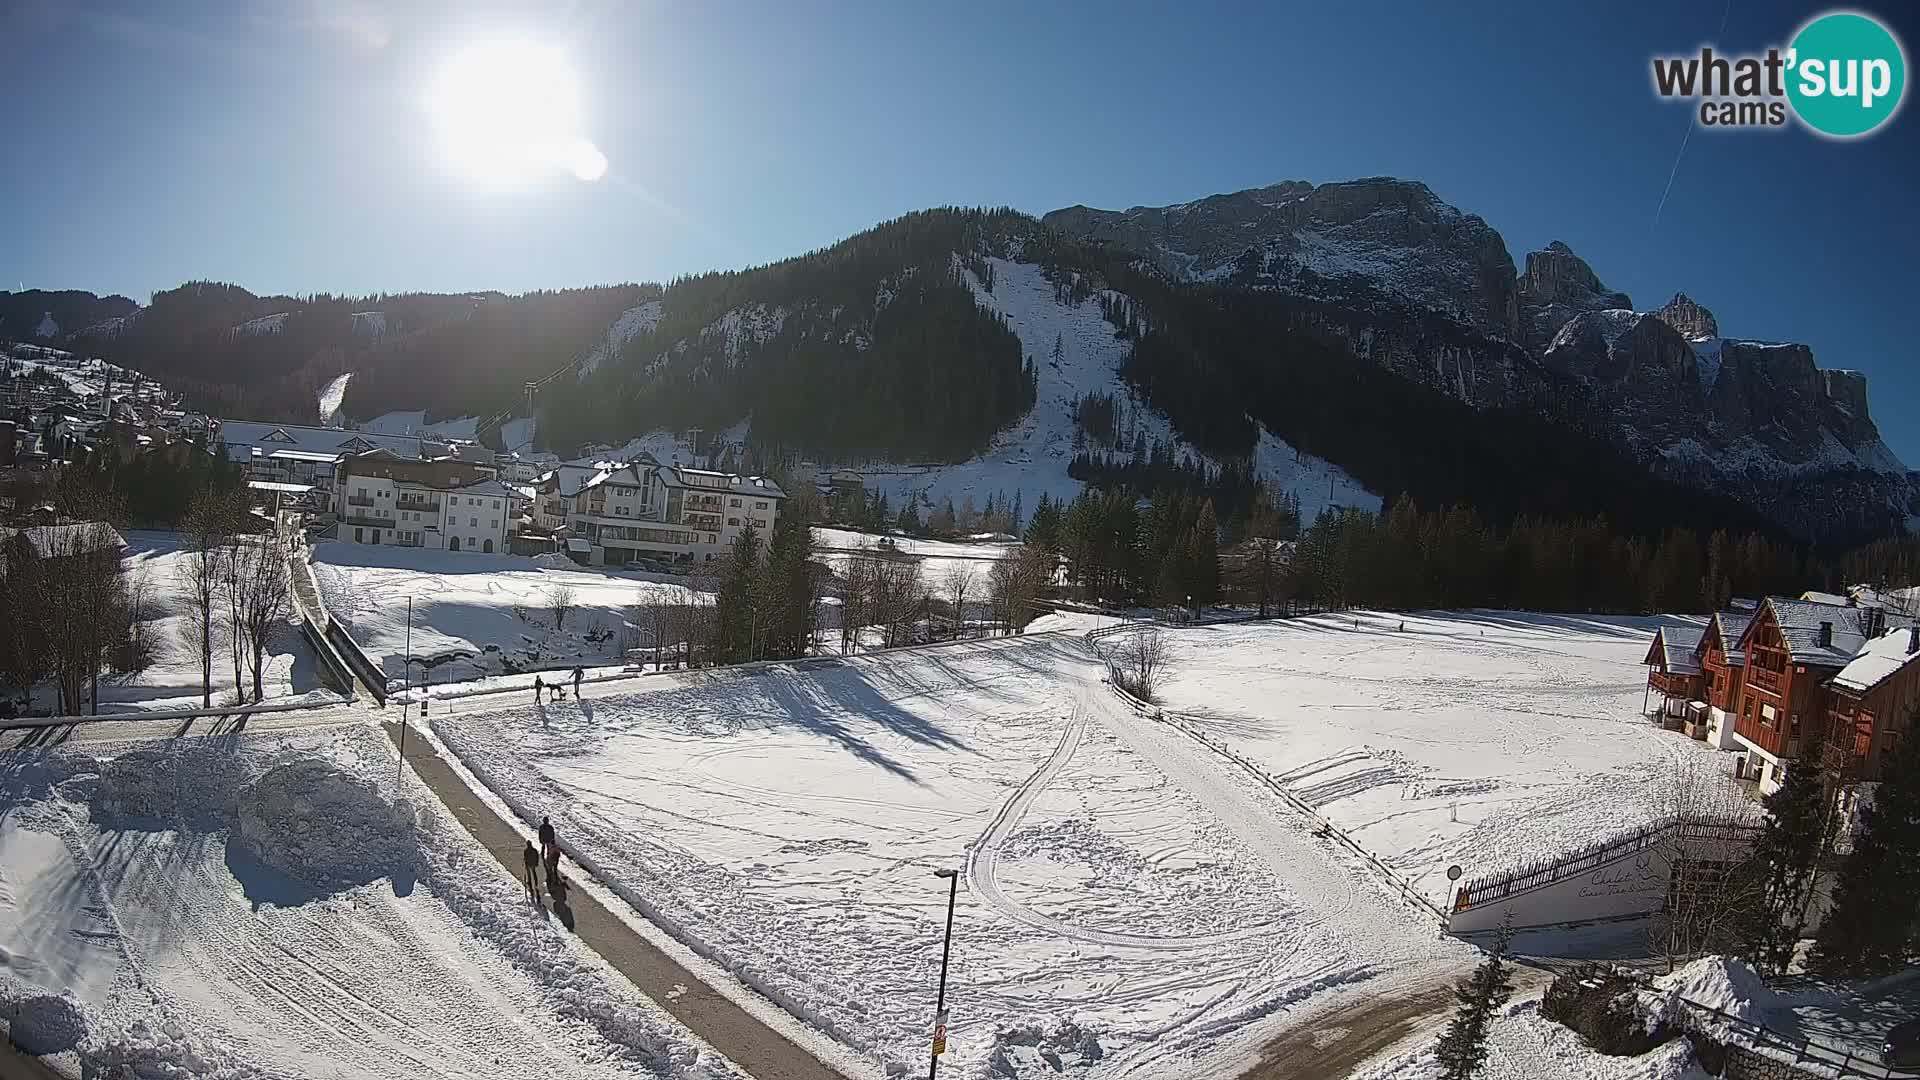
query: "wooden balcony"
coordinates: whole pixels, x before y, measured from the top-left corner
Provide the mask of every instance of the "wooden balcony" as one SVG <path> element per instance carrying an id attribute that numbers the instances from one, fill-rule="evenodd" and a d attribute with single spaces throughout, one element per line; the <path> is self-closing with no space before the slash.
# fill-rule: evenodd
<path id="1" fill-rule="evenodd" d="M 1777 698 L 1782 697 L 1787 679 L 1785 672 L 1777 672 L 1767 668 L 1758 666 L 1751 666 L 1746 669 L 1746 685 L 1751 688 L 1760 690 Z"/>

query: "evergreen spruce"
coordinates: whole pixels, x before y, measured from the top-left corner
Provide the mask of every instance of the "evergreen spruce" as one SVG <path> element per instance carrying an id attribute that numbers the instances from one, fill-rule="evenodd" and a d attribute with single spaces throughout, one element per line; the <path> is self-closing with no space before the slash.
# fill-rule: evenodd
<path id="1" fill-rule="evenodd" d="M 1862 813 L 1858 832 L 1841 868 L 1833 906 L 1820 928 L 1815 948 L 1814 966 L 1841 976 L 1877 976 L 1903 968 L 1913 954 L 1915 932 L 1920 919 L 1920 733 L 1907 732 L 1885 765 L 1885 779 L 1873 790 L 1872 802 Z"/>
<path id="2" fill-rule="evenodd" d="M 735 663 L 754 659 L 755 632 L 762 629 L 758 608 L 761 597 L 761 584 L 759 540 L 755 529 L 749 525 L 737 537 L 732 546 L 721 575 L 716 597 L 715 659 L 721 663 Z"/>
<path id="3" fill-rule="evenodd" d="M 1782 785 L 1762 800 L 1769 815 L 1754 851 L 1754 866 L 1760 882 L 1759 901 L 1750 916 L 1741 919 L 1740 954 L 1762 970 L 1783 973 L 1792 959 L 1804 921 L 1810 889 L 1820 856 L 1824 852 L 1831 822 L 1830 801 L 1822 769 L 1805 760 L 1792 762 Z"/>
<path id="4" fill-rule="evenodd" d="M 1439 1041 L 1436 1056 L 1446 1080 L 1470 1080 L 1488 1057 L 1487 1034 L 1494 1011 L 1506 1002 L 1512 993 L 1511 979 L 1505 959 L 1511 938 L 1511 923 L 1503 927 L 1484 960 L 1468 978 L 1456 985 L 1454 993 L 1459 1004 L 1456 1014 Z"/>

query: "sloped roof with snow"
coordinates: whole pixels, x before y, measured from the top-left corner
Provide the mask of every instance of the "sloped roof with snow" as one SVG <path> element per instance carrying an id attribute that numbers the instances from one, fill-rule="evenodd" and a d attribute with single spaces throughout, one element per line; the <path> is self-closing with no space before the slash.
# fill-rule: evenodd
<path id="1" fill-rule="evenodd" d="M 103 522 L 82 522 L 49 526 L 37 526 L 8 532 L 20 540 L 35 557 L 45 559 L 108 551 L 118 551 L 126 546 L 126 541 L 111 525 Z"/>
<path id="2" fill-rule="evenodd" d="M 1695 656 L 1704 632 L 1700 628 L 1673 626 L 1662 626 L 1657 632 L 1647 662 L 1652 663 L 1657 659 L 1665 671 L 1675 674 L 1693 675 L 1702 672 Z"/>
<path id="3" fill-rule="evenodd" d="M 1717 644 L 1730 666 L 1744 666 L 1745 654 L 1740 645 L 1748 628 L 1755 618 L 1755 614 L 1752 610 L 1718 611 L 1710 620 L 1706 633 L 1718 635 Z"/>
<path id="4" fill-rule="evenodd" d="M 252 456 L 255 449 L 266 456 L 278 451 L 298 451 L 308 453 L 338 455 L 361 452 L 371 449 L 385 449 L 400 457 L 417 458 L 427 456 L 426 441 L 418 436 L 386 435 L 342 429 L 238 420 L 220 420 L 217 439 L 226 445 L 229 459 L 243 462 Z"/>
<path id="5" fill-rule="evenodd" d="M 1763 603 L 1761 614 L 1752 625 L 1758 626 L 1767 611 L 1771 611 L 1794 663 L 1837 668 L 1843 667 L 1865 647 L 1869 613 L 1878 609 L 1849 606 L 1843 601 L 1838 605 L 1783 597 L 1768 597 Z M 1821 644 L 1822 624 L 1831 624 L 1831 636 L 1828 644 Z M 1906 626 L 1912 622 L 1911 618 L 1890 619 L 1890 625 Z"/>
<path id="6" fill-rule="evenodd" d="M 1905 626 L 1893 628 L 1869 642 L 1829 683 L 1834 688 L 1855 695 L 1865 694 L 1905 668 L 1920 662 L 1920 651 L 1910 651 L 1915 641 L 1914 630 Z"/>
<path id="7" fill-rule="evenodd" d="M 746 476 L 715 471 L 669 465 L 658 467 L 658 474 L 667 486 L 706 491 L 723 491 L 730 494 L 747 495 L 762 498 L 786 498 L 786 492 L 770 478 L 759 476 Z"/>

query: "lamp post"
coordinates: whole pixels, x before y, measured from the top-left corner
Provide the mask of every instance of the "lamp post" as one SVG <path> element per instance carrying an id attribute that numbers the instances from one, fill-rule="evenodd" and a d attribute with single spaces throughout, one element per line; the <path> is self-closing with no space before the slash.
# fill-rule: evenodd
<path id="1" fill-rule="evenodd" d="M 949 899 L 939 987 L 936 1009 L 936 1021 L 933 1039 L 928 1080 L 935 1080 L 939 1059 L 945 1048 L 947 1015 L 944 1002 L 951 948 L 954 909 L 957 890 L 957 870 L 944 868 L 934 871 L 936 878 L 943 878 L 949 881 Z"/>
<path id="2" fill-rule="evenodd" d="M 413 598 L 409 595 L 408 602 L 406 646 L 406 659 L 403 669 L 403 680 L 410 694 L 412 654 L 411 647 L 411 631 Z M 408 726 L 407 717 L 408 700 L 403 697 L 403 708 L 399 750 L 399 759 L 396 772 L 396 785 L 400 784 L 404 774 L 404 761 L 406 738 Z"/>

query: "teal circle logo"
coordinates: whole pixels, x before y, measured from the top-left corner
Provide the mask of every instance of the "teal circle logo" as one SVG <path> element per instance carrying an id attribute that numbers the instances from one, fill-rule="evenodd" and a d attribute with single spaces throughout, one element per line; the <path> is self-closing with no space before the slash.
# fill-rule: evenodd
<path id="1" fill-rule="evenodd" d="M 1902 101 L 1905 83 L 1905 58 L 1902 48 L 1890 31 L 1872 17 L 1850 12 L 1836 12 L 1817 17 L 1801 29 L 1790 44 L 1787 95 L 1796 114 L 1811 128 L 1830 137 L 1849 138 L 1870 133 L 1892 117 Z"/>

